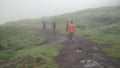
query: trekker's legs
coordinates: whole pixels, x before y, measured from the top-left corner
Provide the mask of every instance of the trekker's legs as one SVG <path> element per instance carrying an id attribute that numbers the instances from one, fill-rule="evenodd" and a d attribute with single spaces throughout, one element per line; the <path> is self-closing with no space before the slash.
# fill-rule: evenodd
<path id="1" fill-rule="evenodd" d="M 53 33 L 55 36 L 56 32 L 55 28 L 53 28 L 53 29 Z"/>
<path id="2" fill-rule="evenodd" d="M 45 33 L 47 33 L 47 28 L 42 28 L 42 32 Z"/>
<path id="3" fill-rule="evenodd" d="M 73 38 L 74 33 L 73 32 L 69 32 L 69 40 L 72 41 L 73 39 Z"/>

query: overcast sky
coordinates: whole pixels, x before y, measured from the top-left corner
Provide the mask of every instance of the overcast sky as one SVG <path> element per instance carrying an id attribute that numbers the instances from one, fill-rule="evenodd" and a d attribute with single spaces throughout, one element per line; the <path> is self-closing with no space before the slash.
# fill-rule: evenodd
<path id="1" fill-rule="evenodd" d="M 72 12 L 85 9 L 92 8 L 107 6 L 114 6 L 119 4 L 120 2 L 120 0 L 0 0 L 0 23 L 2 23 L 10 21 L 18 20 L 23 19 L 34 18 L 38 18 L 44 16 L 52 16 L 61 14 L 65 13 Z"/>

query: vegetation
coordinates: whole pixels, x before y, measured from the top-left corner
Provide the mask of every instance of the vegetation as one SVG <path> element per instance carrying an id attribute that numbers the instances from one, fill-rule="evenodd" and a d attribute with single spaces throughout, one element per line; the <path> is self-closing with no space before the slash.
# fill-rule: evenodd
<path id="1" fill-rule="evenodd" d="M 35 47 L 27 49 L 24 49 L 20 51 L 18 51 L 16 55 L 14 55 L 16 56 L 12 58 L 16 59 L 14 58 L 18 59 L 19 57 L 20 61 L 19 59 L 17 63 L 18 68 L 20 68 L 24 66 L 25 63 L 27 67 L 26 68 L 30 66 L 31 67 L 35 66 L 33 67 L 36 68 L 48 68 L 46 67 L 51 68 L 56 68 L 59 66 L 55 63 L 54 59 L 59 53 L 59 48 L 60 50 L 61 46 L 57 44 L 50 44 L 52 45 L 47 45 Z"/>
<path id="2" fill-rule="evenodd" d="M 16 60 L 15 61 L 14 65 L 17 65 L 17 68 L 40 68 L 38 67 L 43 68 L 57 68 L 57 64 L 55 63 L 54 59 L 59 53 L 59 49 L 62 47 L 58 44 L 47 44 L 45 43 L 46 44 L 42 44 L 48 40 L 47 35 L 43 34 L 45 33 L 40 33 L 39 31 L 35 31 L 37 28 L 37 30 L 40 29 L 36 27 L 34 30 L 31 26 L 23 28 L 21 25 L 16 25 L 16 27 L 14 23 L 14 25 L 9 24 L 11 25 L 6 24 L 8 25 L 4 25 L 0 27 L 0 62 L 8 62 L 12 60 Z M 11 66 L 11 64 L 9 64 L 5 66 L 2 68 L 6 68 Z M 27 29 L 30 28 L 32 29 Z"/>

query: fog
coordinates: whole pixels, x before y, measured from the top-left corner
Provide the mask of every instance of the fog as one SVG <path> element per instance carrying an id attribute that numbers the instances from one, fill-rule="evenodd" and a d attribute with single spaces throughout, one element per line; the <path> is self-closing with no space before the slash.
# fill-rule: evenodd
<path id="1" fill-rule="evenodd" d="M 0 0 L 0 23 L 4 23 L 10 21 L 25 19 L 32 18 L 37 18 L 45 16 L 52 16 L 59 15 L 65 13 L 72 12 L 85 9 L 92 8 L 111 6 L 114 6 L 119 5 L 120 1 L 118 0 Z"/>

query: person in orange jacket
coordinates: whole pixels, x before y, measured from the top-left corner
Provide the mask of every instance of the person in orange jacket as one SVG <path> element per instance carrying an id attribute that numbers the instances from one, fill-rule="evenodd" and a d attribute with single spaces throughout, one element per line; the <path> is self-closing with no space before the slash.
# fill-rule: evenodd
<path id="1" fill-rule="evenodd" d="M 73 40 L 74 33 L 76 28 L 75 23 L 74 25 L 73 21 L 71 21 L 68 26 L 69 39 L 69 40 Z"/>

